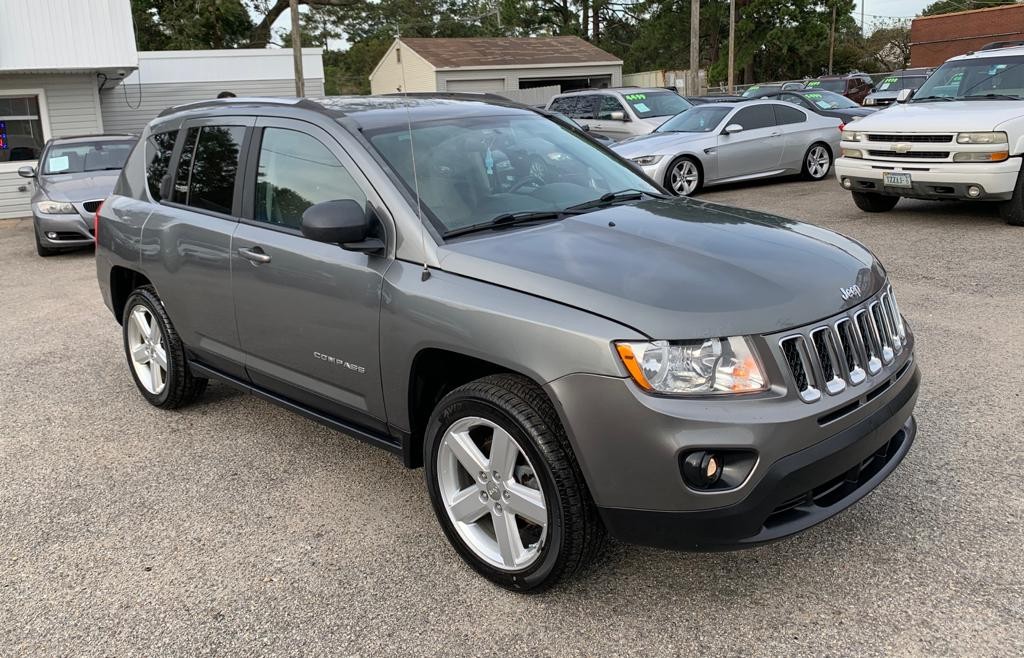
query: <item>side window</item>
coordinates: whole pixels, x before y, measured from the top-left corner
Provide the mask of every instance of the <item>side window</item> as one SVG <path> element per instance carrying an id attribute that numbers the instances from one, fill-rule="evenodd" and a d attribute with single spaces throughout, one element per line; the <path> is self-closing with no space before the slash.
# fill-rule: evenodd
<path id="1" fill-rule="evenodd" d="M 549 108 L 547 108 L 551 111 L 559 112 L 568 116 L 572 116 L 573 97 L 561 97 L 553 100 Z"/>
<path id="2" fill-rule="evenodd" d="M 590 95 L 570 95 L 556 100 L 551 108 L 575 119 L 594 119 L 595 115 L 596 103 L 597 97 Z"/>
<path id="3" fill-rule="evenodd" d="M 798 109 L 779 104 L 773 106 L 775 113 L 775 118 L 778 125 L 792 124 L 801 123 L 806 121 L 806 115 Z"/>
<path id="4" fill-rule="evenodd" d="M 762 128 L 771 127 L 775 125 L 775 119 L 771 104 L 758 104 L 741 109 L 728 123 L 737 123 L 743 126 L 744 130 L 750 130 Z"/>
<path id="5" fill-rule="evenodd" d="M 310 206 L 324 201 L 352 199 L 366 207 L 366 196 L 349 173 L 325 145 L 308 134 L 288 129 L 266 128 L 263 133 L 259 156 L 254 217 L 256 221 L 299 230 L 303 211 Z"/>
<path id="6" fill-rule="evenodd" d="M 600 120 L 611 120 L 611 114 L 614 112 L 625 112 L 622 106 L 616 98 L 612 96 L 600 96 L 600 103 L 597 118 Z"/>
<path id="7" fill-rule="evenodd" d="M 235 183 L 238 169 L 240 151 L 246 128 L 239 126 L 204 126 L 200 128 L 189 128 L 179 161 L 173 195 L 175 202 L 202 209 L 231 215 Z"/>
<path id="8" fill-rule="evenodd" d="M 174 130 L 160 133 L 152 133 L 146 141 L 145 149 L 146 163 L 146 172 L 148 187 L 152 198 L 157 201 L 161 200 L 160 190 L 162 181 L 168 173 L 171 156 L 178 131 Z"/>

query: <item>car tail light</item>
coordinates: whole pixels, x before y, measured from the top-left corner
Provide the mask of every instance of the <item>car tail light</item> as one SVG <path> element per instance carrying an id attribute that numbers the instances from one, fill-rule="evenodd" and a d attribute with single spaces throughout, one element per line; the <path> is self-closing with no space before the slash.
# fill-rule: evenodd
<path id="1" fill-rule="evenodd" d="M 840 123 L 838 127 L 838 128 L 841 133 L 844 131 L 845 127 L 845 123 Z"/>
<path id="2" fill-rule="evenodd" d="M 94 244 L 98 244 L 98 237 L 99 215 L 102 208 L 103 203 L 101 201 L 94 214 L 93 231 Z"/>

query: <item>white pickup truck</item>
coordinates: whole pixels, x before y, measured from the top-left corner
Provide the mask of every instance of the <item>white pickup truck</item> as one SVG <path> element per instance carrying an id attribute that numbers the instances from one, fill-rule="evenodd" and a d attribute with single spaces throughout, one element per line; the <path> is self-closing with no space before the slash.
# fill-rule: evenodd
<path id="1" fill-rule="evenodd" d="M 1021 166 L 1024 149 L 1024 46 L 987 48 L 950 59 L 934 72 L 916 93 L 903 90 L 896 104 L 847 126 L 841 141 L 841 157 L 836 160 L 835 173 L 843 187 L 851 191 L 857 207 L 869 212 L 883 212 L 893 209 L 901 197 L 940 200 L 944 199 L 998 201 L 1001 214 L 1009 224 L 1024 226 L 1024 187 Z"/>

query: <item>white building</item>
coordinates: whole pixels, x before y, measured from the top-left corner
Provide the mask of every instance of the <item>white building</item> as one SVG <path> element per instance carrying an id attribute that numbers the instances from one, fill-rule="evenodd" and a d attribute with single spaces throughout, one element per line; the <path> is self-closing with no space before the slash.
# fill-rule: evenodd
<path id="1" fill-rule="evenodd" d="M 239 96 L 295 96 L 291 50 L 253 50 L 137 52 L 129 0 L 0 0 L 0 21 L 5 32 L 0 40 L 0 218 L 28 216 L 33 183 L 16 175 L 19 166 L 34 165 L 44 142 L 53 137 L 119 132 L 137 132 L 151 119 L 168 106 L 217 97 L 218 92 L 228 90 Z M 303 49 L 303 64 L 306 92 L 310 96 L 324 95 L 321 49 Z"/>
<path id="2" fill-rule="evenodd" d="M 492 92 L 529 102 L 522 90 L 544 89 L 547 95 L 573 89 L 621 86 L 623 61 L 577 36 L 557 37 L 505 38 L 406 38 L 396 39 L 370 75 L 371 89 L 373 94 L 394 93 L 398 91 L 421 92 Z"/>

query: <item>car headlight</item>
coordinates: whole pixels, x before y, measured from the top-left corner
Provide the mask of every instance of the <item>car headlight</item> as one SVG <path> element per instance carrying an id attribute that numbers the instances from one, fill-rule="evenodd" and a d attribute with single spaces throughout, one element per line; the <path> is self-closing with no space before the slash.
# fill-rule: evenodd
<path id="1" fill-rule="evenodd" d="M 649 166 L 654 165 L 661 161 L 664 156 L 662 155 L 647 155 L 645 156 L 641 156 L 631 159 L 632 162 L 638 165 L 643 166 Z"/>
<path id="2" fill-rule="evenodd" d="M 746 393 L 767 390 L 767 383 L 762 370 L 746 338 L 740 337 L 687 341 L 668 341 L 664 340 L 645 342 L 620 341 L 614 344 L 618 353 L 634 382 L 647 392 L 672 395 L 693 395 Z"/>
<path id="3" fill-rule="evenodd" d="M 868 106 L 875 105 L 876 101 L 875 99 L 871 97 L 870 97 L 865 98 L 863 105 Z"/>
<path id="4" fill-rule="evenodd" d="M 73 214 L 78 213 L 71 203 L 47 200 L 44 200 L 37 203 L 36 206 L 37 210 L 41 213 L 48 214 Z"/>
<path id="5" fill-rule="evenodd" d="M 964 132 L 958 134 L 956 141 L 961 144 L 999 144 L 1008 143 L 1007 132 Z"/>
<path id="6" fill-rule="evenodd" d="M 856 131 L 844 130 L 842 134 L 841 141 L 864 141 L 863 133 Z"/>

